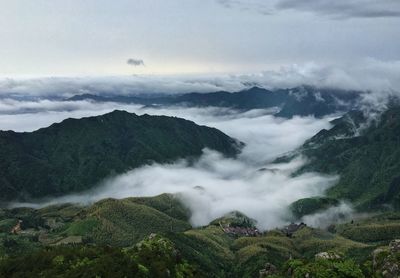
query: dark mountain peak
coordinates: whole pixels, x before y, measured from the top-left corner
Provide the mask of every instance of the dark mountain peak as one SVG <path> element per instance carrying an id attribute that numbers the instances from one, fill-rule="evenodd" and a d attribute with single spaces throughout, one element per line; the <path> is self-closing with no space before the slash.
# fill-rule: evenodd
<path id="1" fill-rule="evenodd" d="M 122 110 L 114 110 L 114 111 L 101 115 L 85 117 L 79 119 L 75 118 L 68 118 L 58 123 L 55 123 L 49 126 L 50 127 L 41 128 L 33 132 L 40 132 L 47 133 L 57 131 L 64 131 L 73 129 L 78 130 L 88 128 L 93 128 L 97 125 L 94 123 L 102 123 L 102 126 L 107 126 L 111 127 L 116 124 L 120 124 L 127 121 L 136 119 L 140 117 L 134 113 L 132 113 Z M 25 133 L 33 133 L 31 132 L 22 132 Z"/>
<path id="2" fill-rule="evenodd" d="M 93 94 L 85 93 L 86 94 L 81 94 L 75 95 L 69 98 L 65 99 L 67 101 L 74 101 L 89 100 L 104 101 L 108 99 L 105 97 Z"/>
<path id="3" fill-rule="evenodd" d="M 139 117 L 138 115 L 132 112 L 128 112 L 124 110 L 121 110 L 117 109 L 103 115 L 97 116 L 95 116 L 99 118 L 106 117 Z"/>
<path id="4" fill-rule="evenodd" d="M 268 89 L 264 88 L 260 86 L 253 86 L 251 87 L 238 92 L 232 94 L 244 94 L 251 98 L 252 97 L 260 95 L 265 95 L 267 96 L 277 92 L 276 91 L 272 91 Z"/>
<path id="5" fill-rule="evenodd" d="M 262 87 L 258 86 L 254 86 L 246 90 L 243 91 L 252 92 L 268 92 L 270 91 Z"/>

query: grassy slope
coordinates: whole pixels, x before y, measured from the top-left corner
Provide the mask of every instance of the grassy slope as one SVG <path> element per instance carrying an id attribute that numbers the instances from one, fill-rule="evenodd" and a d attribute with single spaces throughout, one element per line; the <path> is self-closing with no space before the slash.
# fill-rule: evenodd
<path id="1" fill-rule="evenodd" d="M 125 246 L 133 245 L 152 233 L 182 232 L 191 228 L 188 220 L 186 208 L 172 195 L 163 194 L 152 198 L 131 198 L 119 200 L 107 199 L 100 201 L 88 207 L 84 207 L 68 204 L 43 208 L 38 210 L 25 208 L 21 208 L 9 210 L 0 210 L 0 238 L 4 240 L 11 239 L 20 241 L 25 240 L 32 242 L 32 247 L 40 246 L 39 241 L 46 245 L 51 245 L 69 237 L 81 237 L 84 242 L 102 245 Z M 22 227 L 24 232 L 16 236 L 10 234 L 11 228 L 17 224 L 18 220 L 22 220 Z M 24 252 L 24 247 L 15 241 L 9 250 L 3 250 L 3 253 Z"/>
<path id="2" fill-rule="evenodd" d="M 143 237 L 152 233 L 181 232 L 191 228 L 188 222 L 174 218 L 154 208 L 144 205 L 136 203 L 130 199 L 120 200 L 107 199 L 97 203 L 88 210 L 88 215 L 97 219 L 100 223 L 91 233 L 92 239 L 95 243 L 104 244 L 111 244 L 119 246 L 129 246 L 143 239 Z"/>

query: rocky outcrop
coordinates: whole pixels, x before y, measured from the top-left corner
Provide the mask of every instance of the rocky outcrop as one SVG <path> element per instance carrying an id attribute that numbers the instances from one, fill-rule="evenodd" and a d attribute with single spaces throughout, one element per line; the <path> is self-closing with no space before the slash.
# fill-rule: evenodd
<path id="1" fill-rule="evenodd" d="M 342 259 L 341 258 L 341 256 L 333 252 L 321 252 L 315 255 L 315 259 L 334 260 Z"/>
<path id="2" fill-rule="evenodd" d="M 400 240 L 397 239 L 390 242 L 389 247 L 383 248 L 379 248 L 373 251 L 372 255 L 373 261 L 372 260 L 373 268 L 374 272 L 380 277 L 389 278 L 396 278 L 400 277 L 400 263 L 399 259 L 400 251 Z"/>
<path id="3" fill-rule="evenodd" d="M 389 245 L 390 252 L 393 254 L 395 253 L 399 253 L 400 251 L 400 240 L 398 239 L 391 241 Z"/>
<path id="4" fill-rule="evenodd" d="M 261 234 L 257 228 L 251 227 L 245 227 L 229 226 L 225 227 L 221 225 L 223 231 L 227 234 L 240 237 L 240 236 L 253 237 L 260 236 Z"/>
<path id="5" fill-rule="evenodd" d="M 293 234 L 299 230 L 307 226 L 306 224 L 302 222 L 303 223 L 298 224 L 294 223 L 291 223 L 291 224 L 284 227 L 281 231 L 287 235 L 285 236 L 292 237 Z"/>
<path id="6" fill-rule="evenodd" d="M 11 229 L 10 233 L 13 234 L 19 234 L 22 230 L 21 225 L 23 221 L 22 220 L 18 220 L 17 224 Z"/>

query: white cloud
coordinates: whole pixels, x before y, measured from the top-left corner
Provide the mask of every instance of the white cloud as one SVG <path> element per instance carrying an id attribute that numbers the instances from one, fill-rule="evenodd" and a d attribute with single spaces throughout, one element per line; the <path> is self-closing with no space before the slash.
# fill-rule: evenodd
<path id="1" fill-rule="evenodd" d="M 362 215 L 357 215 L 354 210 L 351 204 L 343 202 L 337 206 L 331 207 L 324 211 L 318 212 L 314 214 L 304 216 L 301 221 L 305 223 L 310 226 L 317 227 L 326 228 L 330 225 L 336 223 L 343 223 L 348 221 L 352 219 L 362 217 Z"/>
<path id="2" fill-rule="evenodd" d="M 312 85 L 318 87 L 338 88 L 348 90 L 372 91 L 379 94 L 386 92 L 400 92 L 400 86 L 400 60 L 394 61 L 382 61 L 370 58 L 362 61 L 356 64 L 330 65 L 323 65 L 312 62 L 299 65 L 296 64 L 292 65 L 284 66 L 277 70 L 273 70 L 265 71 L 259 74 L 247 75 L 243 75 L 239 77 L 242 81 L 246 81 L 250 80 L 268 87 L 275 88 L 288 88 L 303 85 Z"/>

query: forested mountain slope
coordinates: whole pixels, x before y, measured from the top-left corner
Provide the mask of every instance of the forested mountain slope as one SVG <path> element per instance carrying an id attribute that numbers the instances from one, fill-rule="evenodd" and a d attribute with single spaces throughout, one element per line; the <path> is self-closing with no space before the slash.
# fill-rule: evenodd
<path id="1" fill-rule="evenodd" d="M 0 201 L 23 200 L 54 195 L 59 195 L 91 188 L 106 177 L 126 171 L 154 161 L 159 163 L 170 162 L 179 158 L 199 156 L 204 148 L 216 150 L 228 156 L 233 156 L 239 152 L 241 143 L 233 139 L 216 129 L 197 125 L 190 121 L 173 117 L 144 115 L 140 116 L 117 110 L 105 115 L 80 119 L 67 119 L 60 123 L 29 133 L 18 133 L 11 131 L 0 131 Z"/>
<path id="2" fill-rule="evenodd" d="M 389 205 L 400 209 L 400 106 L 392 106 L 380 116 L 374 119 L 369 119 L 359 112 L 352 112 L 339 119 L 334 121 L 334 127 L 329 130 L 323 130 L 306 142 L 300 151 L 311 160 L 301 171 L 317 171 L 327 173 L 340 173 L 340 181 L 327 192 L 330 197 L 351 200 L 361 209 L 374 209 Z"/>

